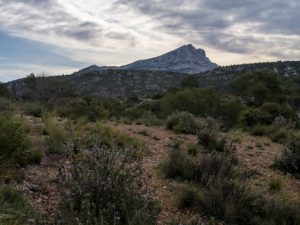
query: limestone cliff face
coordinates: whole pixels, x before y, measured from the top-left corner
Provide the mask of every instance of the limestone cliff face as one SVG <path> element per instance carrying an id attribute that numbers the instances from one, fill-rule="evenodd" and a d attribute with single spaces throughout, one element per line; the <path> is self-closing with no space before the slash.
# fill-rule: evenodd
<path id="1" fill-rule="evenodd" d="M 102 67 L 95 65 L 90 66 L 81 70 L 76 73 L 77 75 L 84 74 L 97 71 L 118 70 L 129 70 L 136 71 L 140 70 L 155 71 L 172 72 L 188 74 L 196 74 L 212 70 L 218 67 L 218 65 L 210 61 L 203 49 L 196 49 L 193 45 L 189 44 L 157 57 L 149 59 L 141 60 L 132 63 L 127 65 L 116 67 L 118 66 L 102 66 Z"/>
<path id="2" fill-rule="evenodd" d="M 175 72 L 189 74 L 195 74 L 207 71 L 212 70 L 218 67 L 218 65 L 210 61 L 203 49 L 196 49 L 193 45 L 189 44 L 181 47 L 165 54 L 164 55 L 149 59 L 137 61 L 133 63 L 123 66 L 119 67 L 120 69 L 141 70 L 164 71 Z"/>

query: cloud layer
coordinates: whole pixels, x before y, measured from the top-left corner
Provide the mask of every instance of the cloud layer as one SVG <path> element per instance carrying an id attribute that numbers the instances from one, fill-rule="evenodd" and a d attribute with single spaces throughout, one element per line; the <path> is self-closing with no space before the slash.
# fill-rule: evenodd
<path id="1" fill-rule="evenodd" d="M 300 20 L 300 2 L 296 0 L 269 0 L 265 1 L 257 0 L 163 0 L 70 0 L 0 0 L 0 30 L 12 38 L 21 38 L 32 41 L 31 45 L 43 43 L 47 61 L 56 68 L 62 65 L 56 61 L 64 62 L 64 66 L 75 69 L 87 64 L 117 65 L 129 63 L 134 60 L 158 55 L 184 44 L 191 43 L 199 47 L 206 49 L 210 58 L 217 63 L 222 65 L 249 62 L 281 60 L 298 60 L 300 55 L 300 28 L 298 24 Z M 27 54 L 31 54 L 32 61 L 28 62 L 19 57 L 19 64 L 43 64 L 33 59 L 35 54 L 40 60 L 42 56 L 29 49 Z M 0 65 L 4 58 L 9 58 L 3 50 L 0 54 Z M 1 69 L 0 74 L 4 69 L 7 73 L 8 68 Z M 12 67 L 16 60 L 10 63 Z M 51 55 L 57 56 L 51 59 Z M 19 47 L 20 53 L 23 49 Z M 57 60 L 61 58 L 65 60 Z"/>

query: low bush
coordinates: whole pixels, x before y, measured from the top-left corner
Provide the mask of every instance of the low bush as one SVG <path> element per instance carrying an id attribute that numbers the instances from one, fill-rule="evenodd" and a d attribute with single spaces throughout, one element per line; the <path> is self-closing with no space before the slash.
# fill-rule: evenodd
<path id="1" fill-rule="evenodd" d="M 282 180 L 278 178 L 272 178 L 269 182 L 269 190 L 274 191 L 281 191 L 282 187 Z"/>
<path id="2" fill-rule="evenodd" d="M 15 104 L 9 99 L 8 98 L 0 97 L 0 115 L 4 116 L 8 118 L 11 117 L 12 113 L 13 112 L 15 108 Z"/>
<path id="3" fill-rule="evenodd" d="M 253 190 L 248 182 L 248 176 L 236 166 L 237 162 L 236 158 L 229 154 L 215 152 L 213 154 L 203 156 L 200 160 L 191 162 L 187 172 L 186 180 L 189 180 L 194 187 L 200 186 L 199 188 L 191 189 L 183 189 L 178 206 L 188 208 L 194 212 L 209 217 L 213 217 L 224 222 L 224 224 L 232 224 L 255 225 L 259 224 L 286 225 L 291 225 L 298 224 L 300 220 L 300 206 L 292 201 L 283 201 L 279 199 L 264 197 Z M 272 183 L 272 189 L 277 191 L 281 188 L 281 184 L 276 181 Z"/>
<path id="4" fill-rule="evenodd" d="M 142 154 L 142 151 L 146 152 L 147 148 L 143 142 L 139 140 L 122 133 L 108 125 L 106 125 L 100 122 L 97 123 L 97 124 L 89 129 L 89 136 L 86 141 L 88 146 L 96 142 L 94 141 L 100 141 L 107 146 L 112 147 L 132 148 L 138 150 L 137 153 Z"/>
<path id="5" fill-rule="evenodd" d="M 208 216 L 212 216 L 219 219 L 223 220 L 229 224 L 241 224 L 246 225 L 251 224 L 255 225 L 259 224 L 254 215 L 256 215 L 256 211 L 255 207 L 257 204 L 258 196 L 251 191 L 248 185 L 241 183 L 236 180 L 229 180 L 223 179 L 219 177 L 219 178 L 215 180 L 203 190 L 202 197 L 199 201 L 196 208 L 203 213 Z"/>
<path id="6" fill-rule="evenodd" d="M 135 121 L 140 124 L 144 124 L 148 126 L 159 126 L 163 124 L 164 124 L 164 120 L 163 120 L 160 118 L 154 113 L 153 113 L 151 109 L 144 109 L 147 107 L 145 106 L 141 107 L 133 107 L 126 110 L 124 114 L 125 119 L 126 119 L 132 122 Z"/>
<path id="7" fill-rule="evenodd" d="M 274 166 L 279 169 L 285 172 L 294 174 L 295 176 L 300 178 L 300 139 L 292 139 L 294 140 L 290 141 L 284 149 L 280 158 L 277 158 L 274 163 Z"/>
<path id="8" fill-rule="evenodd" d="M 187 208 L 191 208 L 195 207 L 198 203 L 199 199 L 200 199 L 199 192 L 197 189 L 198 188 L 189 187 L 185 187 L 178 193 L 177 200 L 177 204 L 178 208 L 182 209 Z"/>
<path id="9" fill-rule="evenodd" d="M 62 200 L 61 211 L 56 224 L 102 224 L 129 225 L 133 224 L 138 225 L 155 225 L 159 210 L 157 203 L 152 198 L 151 192 L 146 187 L 140 175 L 141 171 L 140 163 L 133 157 L 132 149 L 109 148 L 101 144 L 100 140 L 80 159 L 72 156 L 72 164 L 70 170 L 71 175 L 61 174 L 60 179 L 60 184 L 62 184 Z"/>
<path id="10" fill-rule="evenodd" d="M 26 204 L 25 197 L 20 193 L 16 191 L 13 187 L 6 185 L 1 185 L 0 183 L 0 224 L 27 224 L 28 220 L 28 218 L 32 216 L 32 212 L 29 209 Z"/>
<path id="11" fill-rule="evenodd" d="M 266 102 L 261 106 L 257 108 L 248 108 L 242 111 L 240 120 L 242 124 L 246 127 L 252 127 L 256 125 L 262 124 L 263 125 L 271 125 L 277 122 L 278 118 L 280 117 L 285 120 L 290 122 L 289 123 L 288 125 L 295 123 L 298 120 L 296 115 L 294 111 L 291 107 L 290 105 L 286 104 L 281 105 L 277 103 L 270 102 Z"/>
<path id="12" fill-rule="evenodd" d="M 226 141 L 225 137 L 220 137 L 221 135 L 216 131 L 212 129 L 205 129 L 198 132 L 198 143 L 204 147 L 204 148 L 210 152 L 214 151 L 221 152 L 230 152 L 234 150 L 234 149 L 231 142 L 230 144 L 228 141 Z"/>
<path id="13" fill-rule="evenodd" d="M 205 186 L 216 179 L 221 178 L 228 179 L 232 179 L 238 175 L 236 171 L 235 165 L 237 164 L 237 159 L 233 156 L 222 153 L 215 152 L 215 153 L 209 155 L 205 155 L 201 157 L 201 159 L 195 162 L 191 163 L 188 173 L 188 179 L 192 181 L 202 185 L 203 186 Z"/>
<path id="14" fill-rule="evenodd" d="M 180 148 L 181 147 L 175 147 L 171 149 L 170 148 L 169 153 L 167 159 L 163 162 L 161 167 L 162 171 L 163 174 L 168 178 L 179 178 L 181 179 L 186 177 L 188 171 L 189 163 L 189 162 L 186 155 Z"/>
<path id="15" fill-rule="evenodd" d="M 57 114 L 61 116 L 70 118 L 75 120 L 85 116 L 89 121 L 94 122 L 98 120 L 101 120 L 109 118 L 119 118 L 124 112 L 124 107 L 122 103 L 116 100 L 112 100 L 110 101 L 103 99 L 95 97 L 86 97 L 82 98 L 74 98 L 67 101 L 63 101 L 56 105 L 55 110 Z"/>
<path id="16" fill-rule="evenodd" d="M 269 135 L 269 136 L 273 142 L 275 142 L 283 144 L 285 143 L 290 139 L 291 135 L 291 131 L 290 131 L 286 128 L 282 127 L 284 128 L 280 128 Z"/>
<path id="17" fill-rule="evenodd" d="M 197 144 L 190 143 L 188 144 L 187 145 L 187 151 L 189 155 L 196 156 L 198 155 L 201 149 L 201 146 Z"/>
<path id="18" fill-rule="evenodd" d="M 21 124 L 11 119 L 0 116 L 0 158 L 7 162 L 23 164 L 23 160 L 28 151 L 30 147 L 30 141 L 27 136 Z"/>
<path id="19" fill-rule="evenodd" d="M 30 103 L 26 103 L 24 106 L 24 112 L 27 116 L 28 115 L 36 117 L 42 117 L 43 110 L 41 105 L 37 103 L 32 102 Z"/>
<path id="20" fill-rule="evenodd" d="M 288 199 L 280 198 L 276 197 L 278 198 L 268 199 L 270 200 L 265 200 L 262 211 L 263 213 L 263 220 L 265 223 L 262 224 L 287 225 L 293 225 L 300 224 L 300 204 Z"/>
<path id="21" fill-rule="evenodd" d="M 43 117 L 44 126 L 44 133 L 47 134 L 46 139 L 45 137 L 45 142 L 47 149 L 50 154 L 62 154 L 64 151 L 64 147 L 66 140 L 66 135 L 64 130 L 62 126 L 55 121 L 53 115 L 49 114 L 48 114 Z"/>
<path id="22" fill-rule="evenodd" d="M 191 114 L 187 112 L 177 112 L 168 117 L 167 122 L 167 128 L 175 131 L 176 132 L 180 133 L 195 134 L 201 129 L 201 125 L 198 119 L 196 118 Z"/>
<path id="23" fill-rule="evenodd" d="M 250 131 L 251 134 L 257 136 L 262 136 L 270 134 L 273 130 L 271 126 L 264 125 L 258 124 L 254 126 L 253 126 Z"/>
<path id="24" fill-rule="evenodd" d="M 42 160 L 43 156 L 43 151 L 40 149 L 34 149 L 30 151 L 28 155 L 28 159 L 29 163 L 34 164 L 40 164 Z"/>

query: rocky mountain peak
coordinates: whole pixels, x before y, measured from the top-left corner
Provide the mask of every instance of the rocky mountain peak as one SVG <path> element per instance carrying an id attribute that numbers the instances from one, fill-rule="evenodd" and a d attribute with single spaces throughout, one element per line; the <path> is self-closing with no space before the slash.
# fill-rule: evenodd
<path id="1" fill-rule="evenodd" d="M 206 56 L 206 52 L 202 49 L 196 49 L 192 44 L 188 44 L 180 47 L 174 50 L 160 56 L 154 58 L 143 60 L 137 61 L 133 63 L 120 67 L 122 69 L 144 70 L 161 71 L 179 72 L 180 73 L 196 74 L 201 72 L 208 71 L 214 69 L 218 67 L 218 65 L 212 62 Z"/>
<path id="2" fill-rule="evenodd" d="M 111 66 L 99 67 L 94 65 L 84 69 L 78 72 L 80 74 L 90 72 L 100 71 L 107 70 L 139 70 L 160 71 L 173 72 L 189 74 L 197 74 L 203 72 L 212 70 L 218 67 L 218 65 L 210 61 L 203 49 L 199 49 L 195 48 L 192 44 L 188 44 L 180 47 L 174 50 L 157 57 L 137 61 L 130 64 L 118 67 L 109 67 Z"/>

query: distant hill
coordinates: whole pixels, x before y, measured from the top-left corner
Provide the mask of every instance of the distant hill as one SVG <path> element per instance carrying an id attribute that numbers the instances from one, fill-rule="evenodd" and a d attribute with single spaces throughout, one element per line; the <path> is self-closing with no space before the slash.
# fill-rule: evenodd
<path id="1" fill-rule="evenodd" d="M 192 75 L 187 74 L 171 72 L 153 71 L 109 69 L 101 70 L 92 67 L 88 69 L 82 70 L 71 75 L 55 77 L 65 81 L 70 81 L 74 86 L 77 92 L 81 96 L 92 95 L 110 98 L 127 98 L 133 96 L 144 98 L 147 98 L 159 93 L 164 93 L 171 87 L 178 87 L 184 77 L 190 76 Z M 193 75 L 199 78 L 200 86 L 213 86 L 219 89 L 226 89 L 229 82 L 237 76 L 244 73 L 262 69 L 269 69 L 274 71 L 284 77 L 299 76 L 300 74 L 300 61 L 288 61 L 286 62 L 275 62 L 235 65 L 216 68 L 212 70 Z M 8 87 L 19 97 L 24 93 L 25 86 L 23 78 L 19 80 L 7 83 Z"/>

